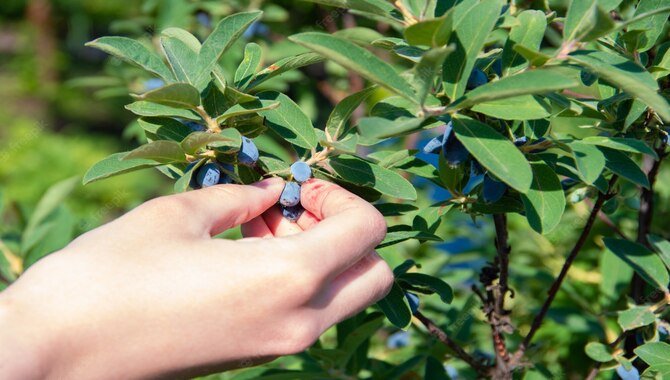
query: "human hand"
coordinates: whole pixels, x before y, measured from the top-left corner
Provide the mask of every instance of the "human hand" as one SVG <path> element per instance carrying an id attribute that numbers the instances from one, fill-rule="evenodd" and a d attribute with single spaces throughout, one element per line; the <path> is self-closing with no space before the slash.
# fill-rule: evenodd
<path id="1" fill-rule="evenodd" d="M 299 352 L 310 346 L 328 327 L 358 312 L 387 294 L 394 278 L 387 264 L 373 251 L 386 232 L 385 221 L 372 205 L 334 184 L 314 179 L 303 184 L 301 198 L 305 211 L 296 224 L 286 221 L 275 204 L 283 187 L 283 180 L 270 179 L 251 186 L 222 185 L 151 200 L 116 220 L 76 239 L 68 247 L 38 262 L 0 296 L 0 372 L 6 378 L 96 378 L 183 377 L 258 364 L 279 356 Z M 211 238 L 216 235 L 241 223 L 245 238 L 237 241 Z"/>

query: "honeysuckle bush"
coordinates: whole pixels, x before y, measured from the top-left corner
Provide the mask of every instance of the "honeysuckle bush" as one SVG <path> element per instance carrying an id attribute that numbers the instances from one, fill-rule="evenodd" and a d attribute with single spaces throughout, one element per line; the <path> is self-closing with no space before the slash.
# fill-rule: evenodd
<path id="1" fill-rule="evenodd" d="M 244 371 L 222 378 L 478 378 L 609 378 L 670 377 L 667 313 L 670 258 L 670 233 L 664 226 L 668 193 L 663 186 L 670 106 L 667 99 L 670 56 L 667 29 L 670 0 L 585 0 L 537 2 L 490 0 L 436 1 L 316 0 L 328 10 L 324 20 L 279 42 L 268 25 L 290 13 L 278 5 L 263 3 L 265 13 L 234 3 L 222 7 L 208 1 L 200 9 L 179 1 L 187 17 L 163 18 L 153 38 L 101 37 L 87 44 L 131 64 L 126 71 L 115 71 L 135 98 L 125 109 L 135 114 L 144 144 L 131 151 L 116 153 L 93 166 L 83 178 L 88 183 L 136 170 L 154 168 L 173 180 L 177 192 L 200 186 L 197 173 L 206 165 L 216 167 L 226 181 L 248 184 L 272 175 L 294 180 L 289 166 L 300 160 L 310 164 L 313 177 L 335 182 L 375 204 L 388 219 L 389 233 L 379 248 L 384 257 L 395 266 L 396 283 L 388 296 L 366 312 L 342 323 L 304 354 L 280 361 L 281 365 Z M 319 85 L 309 74 L 314 67 L 325 68 L 340 94 L 329 111 L 308 109 L 304 88 L 317 92 Z M 438 245 L 463 235 L 476 241 L 473 270 L 459 271 L 459 261 L 446 261 Z M 327 32 L 321 27 L 346 14 L 366 25 Z M 244 138 L 249 138 L 261 153 L 256 163 L 239 159 Z M 14 279 L 9 263 L 1 265 L 3 278 Z M 267 59 L 283 49 L 289 52 L 276 61 Z"/>

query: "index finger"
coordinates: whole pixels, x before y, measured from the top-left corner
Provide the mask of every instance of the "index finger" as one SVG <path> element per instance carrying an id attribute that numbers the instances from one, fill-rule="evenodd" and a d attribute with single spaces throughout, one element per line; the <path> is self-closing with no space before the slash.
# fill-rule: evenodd
<path id="1" fill-rule="evenodd" d="M 320 220 L 312 228 L 289 238 L 299 239 L 304 258 L 314 262 L 314 268 L 322 268 L 335 276 L 360 260 L 382 241 L 386 233 L 386 224 L 384 218 L 371 204 L 352 193 L 335 184 L 317 179 L 312 179 L 302 184 L 301 195 L 302 206 Z"/>

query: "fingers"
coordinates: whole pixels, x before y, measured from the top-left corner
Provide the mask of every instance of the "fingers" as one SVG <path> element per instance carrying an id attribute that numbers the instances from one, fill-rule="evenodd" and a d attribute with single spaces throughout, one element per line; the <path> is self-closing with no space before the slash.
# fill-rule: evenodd
<path id="1" fill-rule="evenodd" d="M 301 257 L 309 262 L 312 266 L 328 272 L 331 276 L 341 273 L 368 253 L 382 240 L 386 232 L 386 224 L 381 214 L 369 203 L 335 184 L 319 180 L 313 179 L 302 185 L 301 200 L 303 207 L 313 215 L 319 222 L 311 225 L 309 229 L 298 235 L 292 236 L 301 250 Z"/>
<path id="2" fill-rule="evenodd" d="M 269 209 L 264 213 L 263 213 L 262 217 L 269 228 L 273 235 L 277 237 L 293 235 L 299 233 L 303 231 L 301 227 L 297 223 L 293 223 L 283 217 L 281 210 L 279 206 L 274 206 Z"/>
<path id="3" fill-rule="evenodd" d="M 247 222 L 260 215 L 277 202 L 285 182 L 279 178 L 271 178 L 251 185 L 218 185 L 175 195 L 157 198 L 146 203 L 137 209 L 134 216 L 147 219 L 147 223 L 172 235 L 181 234 L 203 236 L 213 236 L 233 227 Z"/>
<path id="4" fill-rule="evenodd" d="M 254 237 L 263 238 L 272 237 L 274 236 L 272 232 L 267 225 L 262 216 L 257 216 L 246 223 L 242 224 L 241 229 L 242 235 L 246 238 Z"/>
<path id="5" fill-rule="evenodd" d="M 393 273 L 387 264 L 376 252 L 372 251 L 362 258 L 359 262 L 337 277 L 327 288 L 323 294 L 309 305 L 323 315 L 320 319 L 325 321 L 328 327 L 358 313 L 385 296 L 392 286 L 394 279 Z"/>

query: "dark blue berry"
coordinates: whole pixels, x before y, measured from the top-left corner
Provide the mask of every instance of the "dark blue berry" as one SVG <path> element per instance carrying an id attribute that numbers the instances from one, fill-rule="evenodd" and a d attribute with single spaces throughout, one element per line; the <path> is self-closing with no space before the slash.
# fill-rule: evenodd
<path id="1" fill-rule="evenodd" d="M 472 90 L 487 83 L 488 79 L 487 75 L 482 70 L 478 69 L 474 69 L 471 73 L 469 77 L 466 85 L 466 89 Z"/>
<path id="2" fill-rule="evenodd" d="M 442 152 L 448 165 L 452 167 L 458 166 L 466 161 L 470 156 L 468 151 L 456 137 L 452 127 L 452 122 L 449 122 L 446 126 L 442 142 Z"/>
<path id="3" fill-rule="evenodd" d="M 563 190 L 567 190 L 571 188 L 578 183 L 580 183 L 576 180 L 571 178 L 566 178 L 561 181 L 561 185 L 563 189 Z"/>
<path id="4" fill-rule="evenodd" d="M 478 161 L 473 159 L 471 162 L 471 173 L 473 173 L 475 175 L 480 175 L 485 173 L 485 170 Z"/>
<path id="5" fill-rule="evenodd" d="M 192 173 L 189 185 L 192 189 L 199 189 L 201 186 L 197 183 L 196 173 Z M 192 170 L 197 163 L 197 161 L 195 161 L 188 164 L 184 171 L 184 173 L 186 173 Z"/>
<path id="6" fill-rule="evenodd" d="M 518 147 L 527 144 L 528 140 L 529 139 L 525 136 L 521 136 L 523 137 L 516 138 L 514 141 L 514 145 Z"/>
<path id="7" fill-rule="evenodd" d="M 505 193 L 507 189 L 507 185 L 502 182 L 498 181 L 494 179 L 491 176 L 487 175 L 484 178 L 482 190 L 482 198 L 485 203 L 494 203 L 500 200 Z"/>
<path id="8" fill-rule="evenodd" d="M 198 11 L 196 15 L 196 19 L 198 23 L 207 28 L 211 28 L 211 19 L 210 15 L 206 12 L 202 11 Z"/>
<path id="9" fill-rule="evenodd" d="M 437 154 L 441 151 L 442 145 L 442 138 L 438 137 L 434 137 L 436 138 L 431 139 L 422 149 L 424 153 L 429 154 Z"/>
<path id="10" fill-rule="evenodd" d="M 291 222 L 296 222 L 304 211 L 303 207 L 299 204 L 298 204 L 294 206 L 281 206 L 282 213 L 283 217 L 290 221 Z"/>
<path id="11" fill-rule="evenodd" d="M 405 292 L 405 296 L 407 300 L 411 310 L 412 314 L 415 314 L 418 310 L 420 305 L 420 301 L 418 296 L 416 294 L 409 292 Z"/>
<path id="12" fill-rule="evenodd" d="M 287 182 L 280 196 L 279 203 L 283 206 L 294 206 L 300 203 L 300 194 L 301 188 L 299 184 L 295 182 Z"/>
<path id="13" fill-rule="evenodd" d="M 392 349 L 396 349 L 408 346 L 410 342 L 409 332 L 405 331 L 398 331 L 387 338 L 386 344 L 387 348 Z"/>
<path id="14" fill-rule="evenodd" d="M 229 184 L 233 182 L 232 177 L 228 174 L 226 172 L 222 171 L 220 177 L 218 184 Z M 234 172 L 234 166 L 228 163 L 219 163 L 219 164 L 223 169 L 228 171 L 230 172 Z"/>
<path id="15" fill-rule="evenodd" d="M 183 124 L 190 128 L 193 132 L 203 132 L 207 130 L 207 128 L 203 125 L 199 123 L 192 121 L 184 121 Z"/>
<path id="16" fill-rule="evenodd" d="M 242 144 L 239 152 L 238 153 L 238 159 L 239 163 L 248 166 L 254 166 L 259 158 L 259 153 L 258 149 L 252 140 L 246 137 L 242 137 Z"/>
<path id="17" fill-rule="evenodd" d="M 208 163 L 198 169 L 196 176 L 198 185 L 204 188 L 218 184 L 221 174 L 221 172 L 217 165 L 213 163 Z"/>
<path id="18" fill-rule="evenodd" d="M 595 83 L 598 78 L 597 77 L 597 76 L 590 72 L 583 69 L 580 73 L 580 78 L 583 84 L 587 86 L 590 86 Z"/>
<path id="19" fill-rule="evenodd" d="M 297 161 L 291 165 L 290 170 L 293 177 L 297 182 L 301 183 L 307 181 L 311 177 L 312 171 L 310 167 L 306 162 L 302 161 Z"/>

